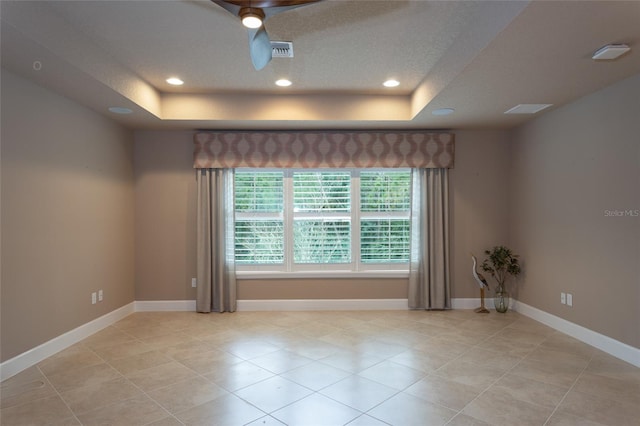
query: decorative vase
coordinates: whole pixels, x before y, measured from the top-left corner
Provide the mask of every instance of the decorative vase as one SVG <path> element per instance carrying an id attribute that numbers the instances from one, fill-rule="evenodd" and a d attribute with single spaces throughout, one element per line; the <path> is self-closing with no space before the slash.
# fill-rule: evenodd
<path id="1" fill-rule="evenodd" d="M 503 285 L 499 285 L 496 289 L 494 300 L 494 307 L 497 312 L 504 313 L 508 311 L 510 300 L 509 293 L 505 289 Z"/>

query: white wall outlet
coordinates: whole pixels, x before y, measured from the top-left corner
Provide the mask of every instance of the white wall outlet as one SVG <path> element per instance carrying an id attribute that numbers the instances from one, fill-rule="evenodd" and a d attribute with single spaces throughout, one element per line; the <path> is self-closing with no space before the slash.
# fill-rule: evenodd
<path id="1" fill-rule="evenodd" d="M 568 293 L 566 297 L 566 301 L 568 306 L 573 306 L 572 294 Z"/>
<path id="2" fill-rule="evenodd" d="M 563 292 L 561 292 L 560 300 L 562 305 L 566 304 L 566 294 Z"/>
<path id="3" fill-rule="evenodd" d="M 191 286 L 195 288 L 197 285 L 197 280 L 196 278 L 192 278 L 191 282 Z"/>
<path id="4" fill-rule="evenodd" d="M 98 302 L 102 302 L 103 300 L 103 291 L 102 289 L 98 291 Z"/>
<path id="5" fill-rule="evenodd" d="M 96 304 L 97 302 L 97 293 L 95 292 L 93 292 L 91 296 L 91 298 L 92 304 Z"/>

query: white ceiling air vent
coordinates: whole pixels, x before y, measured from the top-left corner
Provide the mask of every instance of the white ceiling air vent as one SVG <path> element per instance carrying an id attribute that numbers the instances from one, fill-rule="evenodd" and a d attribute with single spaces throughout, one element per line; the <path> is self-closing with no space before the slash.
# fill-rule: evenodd
<path id="1" fill-rule="evenodd" d="M 293 58 L 294 56 L 293 50 L 293 46 L 292 42 L 278 41 L 271 41 L 272 55 L 273 58 Z"/>
<path id="2" fill-rule="evenodd" d="M 610 44 L 603 47 L 598 50 L 593 54 L 592 59 L 597 60 L 613 60 L 626 53 L 631 50 L 630 47 L 624 44 Z"/>

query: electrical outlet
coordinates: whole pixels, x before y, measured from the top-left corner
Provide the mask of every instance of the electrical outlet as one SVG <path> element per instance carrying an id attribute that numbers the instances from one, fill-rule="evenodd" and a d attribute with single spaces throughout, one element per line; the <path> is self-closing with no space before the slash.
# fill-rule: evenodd
<path id="1" fill-rule="evenodd" d="M 572 294 L 568 293 L 566 297 L 566 301 L 568 306 L 573 306 Z"/>
<path id="2" fill-rule="evenodd" d="M 192 278 L 191 282 L 191 286 L 195 288 L 197 285 L 197 280 L 196 278 Z"/>
<path id="3" fill-rule="evenodd" d="M 561 292 L 560 300 L 562 305 L 566 304 L 566 294 L 563 292 Z"/>
<path id="4" fill-rule="evenodd" d="M 102 302 L 103 300 L 103 291 L 102 289 L 98 291 L 98 302 Z"/>
<path id="5" fill-rule="evenodd" d="M 91 298 L 92 304 L 96 304 L 97 302 L 97 293 L 95 292 L 93 292 L 91 296 Z"/>

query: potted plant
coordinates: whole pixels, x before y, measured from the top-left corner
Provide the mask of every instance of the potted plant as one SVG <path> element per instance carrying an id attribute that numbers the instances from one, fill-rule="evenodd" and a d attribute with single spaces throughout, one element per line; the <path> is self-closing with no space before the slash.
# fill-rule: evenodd
<path id="1" fill-rule="evenodd" d="M 519 260 L 519 256 L 515 254 L 508 248 L 504 246 L 496 246 L 489 250 L 485 250 L 485 254 L 489 257 L 482 262 L 482 270 L 489 273 L 497 282 L 496 292 L 494 300 L 496 311 L 503 313 L 507 311 L 509 306 L 509 295 L 505 287 L 505 281 L 510 275 L 515 277 L 519 275 L 521 271 Z"/>

